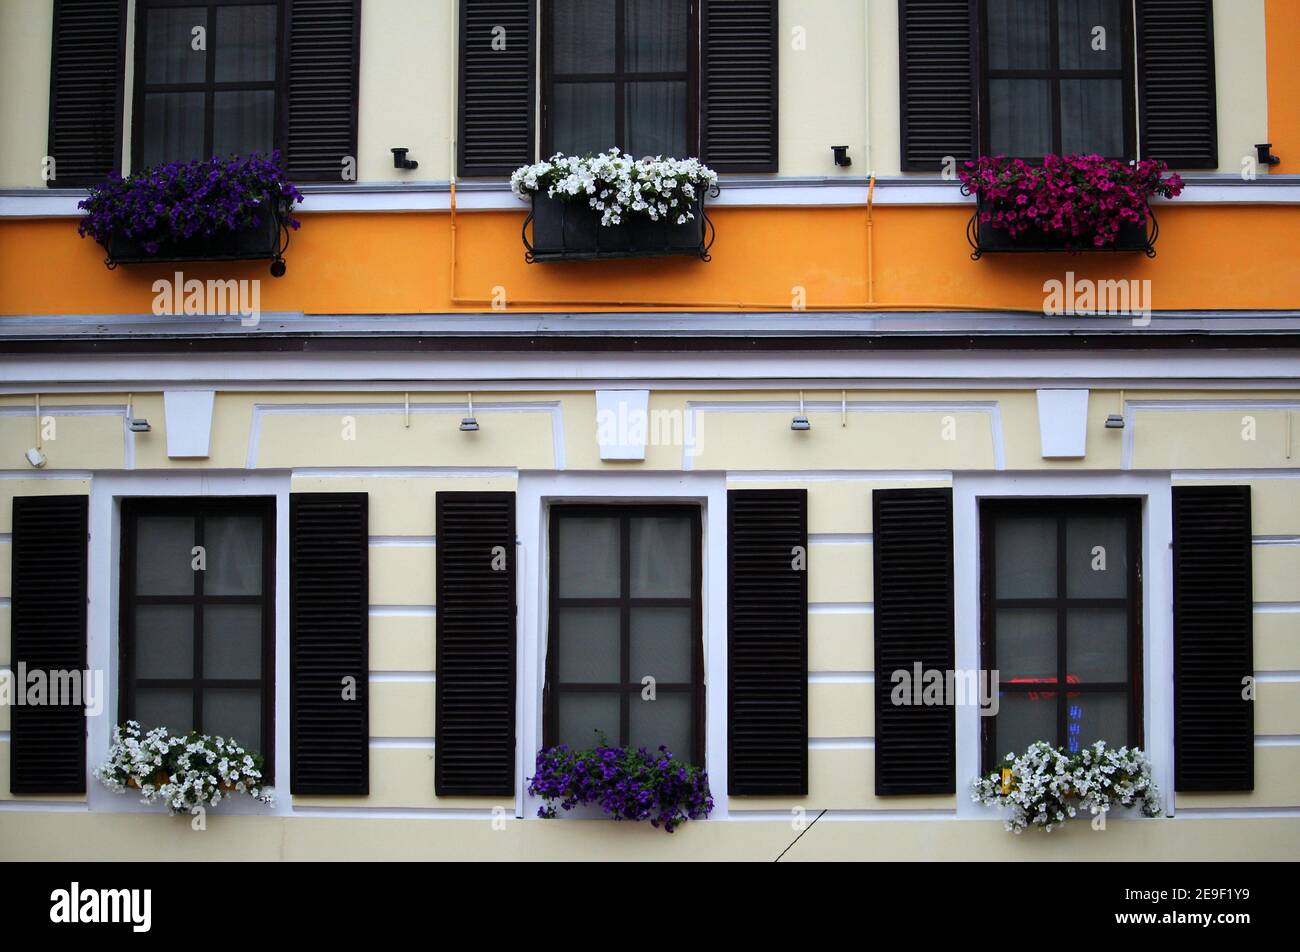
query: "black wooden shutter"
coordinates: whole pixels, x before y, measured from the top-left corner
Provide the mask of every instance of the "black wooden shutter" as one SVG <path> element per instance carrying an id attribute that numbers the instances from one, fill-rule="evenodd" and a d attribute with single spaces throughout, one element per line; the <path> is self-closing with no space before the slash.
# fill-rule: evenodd
<path id="1" fill-rule="evenodd" d="M 924 671 L 954 670 L 953 547 L 952 490 L 947 488 L 924 489 L 876 490 L 873 495 L 875 702 L 875 786 L 877 795 L 942 794 L 955 792 L 954 707 L 892 704 L 893 672 L 903 669 L 912 678 L 918 661 Z"/>
<path id="2" fill-rule="evenodd" d="M 511 492 L 438 492 L 436 499 L 436 679 L 435 790 L 436 796 L 514 796 L 516 648 L 515 494 Z"/>
<path id="3" fill-rule="evenodd" d="M 899 0 L 900 50 L 900 109 L 902 152 L 901 163 L 902 170 L 939 173 L 949 157 L 960 163 L 973 158 L 977 152 L 978 110 L 974 20 L 976 4 L 970 0 Z"/>
<path id="4" fill-rule="evenodd" d="M 54 0 L 49 114 L 48 155 L 55 160 L 55 177 L 47 182 L 49 187 L 85 187 L 97 183 L 120 166 L 125 60 L 126 0 Z"/>
<path id="5" fill-rule="evenodd" d="M 1249 486 L 1175 487 L 1173 489 L 1175 709 L 1175 787 L 1177 791 L 1247 791 L 1253 789 L 1254 703 L 1243 698 L 1244 679 L 1253 676 L 1253 645 L 1252 541 L 1250 491 Z"/>
<path id="6" fill-rule="evenodd" d="M 361 0 L 289 0 L 286 84 L 285 172 L 294 182 L 340 182 L 344 168 L 344 157 L 357 157 L 358 90 Z"/>
<path id="7" fill-rule="evenodd" d="M 84 496 L 14 497 L 12 548 L 12 662 L 15 673 L 23 664 L 26 671 L 65 672 L 86 671 L 87 535 L 88 497 Z M 85 735 L 86 723 L 84 705 L 11 706 L 10 785 L 13 794 L 73 794 L 86 792 Z"/>
<path id="8" fill-rule="evenodd" d="M 777 0 L 703 0 L 701 48 L 702 159 L 717 172 L 778 172 L 778 102 L 779 25 Z"/>
<path id="9" fill-rule="evenodd" d="M 368 498 L 366 493 L 291 493 L 290 501 L 291 794 L 365 794 L 369 793 L 368 644 Z"/>
<path id="10" fill-rule="evenodd" d="M 733 795 L 808 795 L 807 634 L 807 491 L 799 490 L 732 490 L 728 492 L 728 705 L 729 793 Z"/>
<path id="11" fill-rule="evenodd" d="M 460 0 L 458 142 L 458 174 L 465 176 L 487 176 L 508 175 L 518 167 L 533 162 L 534 150 L 535 51 L 536 47 L 535 3 L 531 0 Z"/>
<path id="12" fill-rule="evenodd" d="M 1218 168 L 1217 118 L 1213 15 L 1213 0 L 1138 0 L 1138 59 L 1140 131 L 1142 156 L 1162 160 L 1174 168 L 1209 169 Z"/>

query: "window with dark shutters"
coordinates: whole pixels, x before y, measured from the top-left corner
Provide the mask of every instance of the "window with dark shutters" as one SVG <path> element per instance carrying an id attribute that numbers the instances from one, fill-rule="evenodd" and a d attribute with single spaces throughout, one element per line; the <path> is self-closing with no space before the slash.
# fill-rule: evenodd
<path id="1" fill-rule="evenodd" d="M 875 729 L 875 791 L 877 795 L 942 794 L 955 792 L 955 714 L 952 706 L 896 705 L 892 702 L 893 671 L 904 670 L 912 677 L 917 663 L 923 671 L 950 671 L 954 666 L 952 490 L 945 488 L 906 490 L 877 490 L 873 492 Z"/>
<path id="2" fill-rule="evenodd" d="M 902 170 L 938 174 L 950 157 L 959 163 L 973 158 L 977 149 L 976 60 L 974 50 L 974 0 L 899 0 Z"/>
<path id="3" fill-rule="evenodd" d="M 98 182 L 120 167 L 126 23 L 126 0 L 55 0 L 51 68 L 48 154 L 54 161 L 53 176 L 47 181 L 48 187 L 84 187 Z"/>
<path id="4" fill-rule="evenodd" d="M 1218 168 L 1213 0 L 1137 0 L 1139 100 L 1142 157 L 1164 160 L 1173 168 L 1210 169 Z"/>
<path id="5" fill-rule="evenodd" d="M 808 791 L 807 635 L 807 490 L 790 490 L 732 490 L 728 492 L 728 788 L 731 795 L 773 795 L 804 796 Z"/>
<path id="6" fill-rule="evenodd" d="M 1243 697 L 1246 678 L 1253 676 L 1253 612 L 1251 503 L 1249 486 L 1182 486 L 1173 488 L 1175 779 L 1176 791 L 1248 791 L 1253 789 L 1254 715 L 1253 702 Z"/>
<path id="7" fill-rule="evenodd" d="M 518 167 L 533 162 L 536 33 L 534 0 L 460 0 L 458 171 L 461 176 L 508 175 Z"/>
<path id="8" fill-rule="evenodd" d="M 702 90 L 703 160 L 718 173 L 778 172 L 778 50 L 779 21 L 777 0 L 702 0 Z"/>
<path id="9" fill-rule="evenodd" d="M 366 493 L 293 493 L 290 498 L 291 793 L 296 794 L 365 794 L 369 793 L 368 646 L 368 498 Z"/>
<path id="10" fill-rule="evenodd" d="M 286 86 L 285 170 L 290 180 L 297 182 L 341 182 L 347 158 L 357 156 L 361 0 L 286 0 L 289 4 Z"/>
<path id="11" fill-rule="evenodd" d="M 436 674 L 435 791 L 437 796 L 513 796 L 515 775 L 516 594 L 515 495 L 510 492 L 438 492 L 436 499 Z"/>
<path id="12" fill-rule="evenodd" d="M 79 672 L 84 677 L 86 663 L 87 536 L 88 496 L 15 497 L 13 499 L 11 607 L 12 663 L 16 672 L 22 664 L 28 672 Z M 13 794 L 74 794 L 86 792 L 85 736 L 86 726 L 84 703 L 11 706 L 10 787 Z"/>

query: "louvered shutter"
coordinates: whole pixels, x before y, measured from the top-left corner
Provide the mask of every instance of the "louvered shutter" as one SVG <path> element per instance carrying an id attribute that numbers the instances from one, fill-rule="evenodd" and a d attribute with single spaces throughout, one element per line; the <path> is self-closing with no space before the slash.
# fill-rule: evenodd
<path id="1" fill-rule="evenodd" d="M 54 0 L 48 153 L 55 161 L 55 177 L 46 183 L 51 187 L 84 187 L 95 184 L 120 167 L 125 60 L 126 0 Z"/>
<path id="2" fill-rule="evenodd" d="M 365 794 L 369 793 L 368 646 L 368 498 L 366 493 L 293 493 L 290 498 L 290 548 L 291 772 L 293 794 Z"/>
<path id="3" fill-rule="evenodd" d="M 974 157 L 977 151 L 976 58 L 974 40 L 975 3 L 970 0 L 899 0 L 900 50 L 900 110 L 903 170 L 939 173 L 949 157 L 961 163 Z"/>
<path id="4" fill-rule="evenodd" d="M 716 171 L 727 173 L 778 172 L 779 24 L 776 0 L 704 0 L 701 40 L 702 159 Z"/>
<path id="5" fill-rule="evenodd" d="M 51 672 L 86 672 L 87 530 L 88 499 L 84 496 L 15 497 L 13 499 L 11 610 L 13 671 L 46 672 L 47 684 Z M 34 705 L 11 706 L 10 785 L 13 794 L 74 794 L 86 791 L 85 739 L 86 723 L 84 704 Z M 27 685 L 17 682 L 15 689 L 22 692 Z"/>
<path id="6" fill-rule="evenodd" d="M 438 492 L 436 499 L 436 668 L 435 791 L 437 796 L 514 796 L 516 647 L 515 596 L 515 495 L 510 492 Z"/>
<path id="7" fill-rule="evenodd" d="M 535 52 L 536 46 L 535 3 L 531 0 L 460 0 L 458 146 L 458 171 L 461 176 L 487 176 L 508 175 L 518 167 L 533 161 L 534 149 Z"/>
<path id="8" fill-rule="evenodd" d="M 728 746 L 729 794 L 805 796 L 808 792 L 807 643 L 807 492 L 800 490 L 733 490 L 728 492 Z"/>
<path id="9" fill-rule="evenodd" d="M 287 122 L 284 159 L 287 176 L 295 182 L 341 182 L 345 156 L 357 157 L 358 89 L 361 0 L 289 0 L 286 78 Z"/>
<path id="10" fill-rule="evenodd" d="M 1252 541 L 1250 491 L 1248 486 L 1174 487 L 1173 494 L 1175 709 L 1175 787 L 1177 791 L 1247 791 L 1253 789 L 1254 703 L 1243 698 L 1244 679 L 1253 675 L 1253 646 Z"/>
<path id="11" fill-rule="evenodd" d="M 1217 119 L 1213 11 L 1213 0 L 1138 0 L 1138 58 L 1140 133 L 1142 156 L 1162 160 L 1177 169 L 1213 169 L 1218 167 Z"/>
<path id="12" fill-rule="evenodd" d="M 894 705 L 891 698 L 894 671 L 903 670 L 914 679 L 916 663 L 925 672 L 954 670 L 953 559 L 952 489 L 937 488 L 909 490 L 878 490 L 873 493 L 875 693 L 875 786 L 877 795 L 942 794 L 955 792 L 954 710 L 952 706 Z"/>

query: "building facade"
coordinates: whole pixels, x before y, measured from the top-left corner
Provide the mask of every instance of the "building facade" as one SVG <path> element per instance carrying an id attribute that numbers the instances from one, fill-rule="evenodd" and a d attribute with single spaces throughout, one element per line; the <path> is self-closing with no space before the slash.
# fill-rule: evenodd
<path id="1" fill-rule="evenodd" d="M 1300 241 L 1300 6 L 1281 0 L 0 0 L 0 649 L 12 700 L 0 713 L 0 854 L 10 858 L 733 858 L 786 859 L 1297 858 L 1300 812 L 1300 271 L 1289 239 Z M 76 233 L 88 186 L 162 163 L 275 150 L 303 198 L 271 254 L 139 263 Z M 956 178 L 967 159 L 999 153 L 1163 160 L 1187 182 L 1130 250 L 1000 252 Z M 603 247 L 564 227 L 548 252 L 541 217 L 509 187 L 512 171 L 553 154 L 696 155 L 721 176 L 685 247 Z M 1163 813 L 1010 836 L 998 811 L 971 801 L 970 781 L 1037 739 L 1074 750 L 1098 739 L 1147 751 Z M 528 787 L 539 749 L 596 737 L 671 750 L 708 771 L 714 810 L 673 833 L 589 815 L 543 821 Z M 224 802 L 199 824 L 107 789 L 91 774 L 126 719 L 236 736 L 266 757 L 277 803 Z M 84 670 L 86 707 L 16 702 L 29 670 Z M 922 697 L 930 673 L 952 674 L 938 703 Z"/>

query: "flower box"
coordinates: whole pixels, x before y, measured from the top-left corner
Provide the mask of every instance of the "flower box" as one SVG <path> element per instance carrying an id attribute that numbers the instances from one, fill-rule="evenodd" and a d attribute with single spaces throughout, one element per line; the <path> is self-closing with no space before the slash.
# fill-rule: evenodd
<path id="1" fill-rule="evenodd" d="M 525 223 L 526 259 L 530 262 L 638 257 L 687 256 L 709 259 L 702 199 L 697 198 L 692 205 L 693 218 L 681 224 L 629 215 L 619 224 L 601 225 L 601 213 L 580 200 L 564 200 L 537 193 L 532 196 L 532 211 Z M 527 238 L 527 224 L 532 224 L 532 241 Z"/>
<path id="2" fill-rule="evenodd" d="M 283 238 L 284 214 L 278 209 L 273 209 L 271 214 L 264 216 L 258 224 L 235 231 L 222 232 L 208 237 L 200 236 L 161 239 L 157 243 L 157 253 L 149 253 L 144 239 L 115 235 L 100 243 L 105 247 L 109 268 L 124 264 L 166 263 L 196 261 L 273 260 L 272 273 L 284 274 L 282 256 L 287 241 Z"/>
<path id="3" fill-rule="evenodd" d="M 1031 229 L 1015 235 L 980 219 L 989 206 L 982 199 L 977 201 L 977 209 L 971 220 L 968 238 L 973 249 L 972 257 L 978 260 L 983 254 L 1064 252 L 1073 253 L 1098 252 L 1115 252 L 1142 253 L 1155 258 L 1155 243 L 1159 233 L 1154 212 L 1147 206 L 1148 224 L 1125 224 L 1120 227 L 1113 243 L 1099 247 L 1092 245 L 1091 240 L 1072 240 L 1063 235 Z"/>
<path id="4" fill-rule="evenodd" d="M 966 164 L 959 174 L 963 194 L 976 196 L 976 210 L 968 224 L 967 236 L 976 261 L 986 253 L 1036 252 L 1142 252 L 1154 258 L 1158 227 L 1149 202 L 1154 197 L 1174 198 L 1182 192 L 1183 182 L 1176 173 L 1164 178 L 1167 165 L 1150 159 L 1130 164 L 1096 155 L 1047 156 L 1039 164 L 998 156 L 984 156 Z"/>

